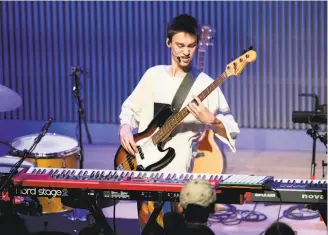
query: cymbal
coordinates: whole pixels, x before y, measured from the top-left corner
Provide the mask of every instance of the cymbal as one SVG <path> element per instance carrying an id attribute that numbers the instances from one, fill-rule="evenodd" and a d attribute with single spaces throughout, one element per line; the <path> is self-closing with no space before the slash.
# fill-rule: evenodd
<path id="1" fill-rule="evenodd" d="M 20 96 L 16 92 L 12 90 L 7 87 L 0 84 L 0 112 L 6 112 L 14 110 L 18 108 L 22 105 L 22 100 Z"/>

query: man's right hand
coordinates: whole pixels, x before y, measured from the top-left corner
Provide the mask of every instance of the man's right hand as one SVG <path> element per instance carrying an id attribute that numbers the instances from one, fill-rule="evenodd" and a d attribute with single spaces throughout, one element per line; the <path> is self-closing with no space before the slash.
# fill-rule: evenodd
<path id="1" fill-rule="evenodd" d="M 131 127 L 127 124 L 123 124 L 120 128 L 120 133 L 119 131 L 121 145 L 122 145 L 124 149 L 130 153 L 130 154 L 135 155 L 138 151 L 136 144 L 134 140 L 133 135 L 131 129 Z"/>

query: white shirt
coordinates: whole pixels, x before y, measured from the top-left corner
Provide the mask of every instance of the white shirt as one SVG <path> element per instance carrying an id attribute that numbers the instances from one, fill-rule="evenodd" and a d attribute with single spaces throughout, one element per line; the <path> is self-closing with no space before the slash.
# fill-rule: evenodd
<path id="1" fill-rule="evenodd" d="M 145 73 L 136 87 L 127 99 L 123 102 L 120 117 L 121 124 L 128 124 L 134 128 L 138 128 L 139 133 L 145 130 L 154 117 L 154 103 L 171 104 L 174 97 L 184 77 L 174 77 L 169 74 L 169 66 L 165 65 L 158 65 L 148 69 Z M 202 133 L 207 127 L 198 120 L 190 113 L 173 132 L 174 136 L 170 140 L 165 146 L 174 148 L 176 153 L 174 160 L 161 171 L 172 172 L 188 172 L 194 147 Z M 203 104 L 223 123 L 227 133 L 228 140 L 217 134 L 216 135 L 222 142 L 228 145 L 233 152 L 236 152 L 235 145 L 236 138 L 240 130 L 232 115 L 229 113 L 230 109 L 224 96 L 218 86 L 208 97 L 203 100 Z M 203 72 L 198 76 L 186 98 L 181 109 L 193 100 L 192 95 L 198 95 L 210 85 L 214 80 Z"/>

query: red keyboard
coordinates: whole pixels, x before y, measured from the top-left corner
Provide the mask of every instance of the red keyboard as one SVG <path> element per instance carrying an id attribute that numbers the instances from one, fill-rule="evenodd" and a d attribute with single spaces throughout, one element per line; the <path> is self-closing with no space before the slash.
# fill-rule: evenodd
<path id="1" fill-rule="evenodd" d="M 154 200 L 175 201 L 179 200 L 179 193 L 185 183 L 192 179 L 204 179 L 211 183 L 217 192 L 218 202 L 232 200 L 239 204 L 240 200 L 239 193 L 234 193 L 237 199 L 232 199 L 230 195 L 224 194 L 228 197 L 220 200 L 222 188 L 236 188 L 245 190 L 263 187 L 264 183 L 269 182 L 273 178 L 268 176 L 260 176 L 238 175 L 226 174 L 178 173 L 156 172 L 130 171 L 105 170 L 93 169 L 50 168 L 43 168 L 31 167 L 22 171 L 15 176 L 13 180 L 16 190 L 16 196 L 31 196 L 42 197 L 46 196 L 55 197 L 68 197 L 76 195 L 96 196 L 102 198 L 110 198 L 124 200 Z"/>
<path id="2" fill-rule="evenodd" d="M 12 179 L 15 185 L 19 184 L 23 187 L 37 187 L 60 188 L 66 188 L 79 189 L 83 188 L 109 190 L 123 190 L 146 191 L 157 191 L 180 192 L 184 183 L 191 179 L 200 178 L 207 180 L 215 187 L 224 178 L 224 175 L 196 174 L 189 173 L 185 174 L 154 172 L 121 171 L 111 170 L 74 169 L 67 168 L 32 168 L 22 171 Z"/>

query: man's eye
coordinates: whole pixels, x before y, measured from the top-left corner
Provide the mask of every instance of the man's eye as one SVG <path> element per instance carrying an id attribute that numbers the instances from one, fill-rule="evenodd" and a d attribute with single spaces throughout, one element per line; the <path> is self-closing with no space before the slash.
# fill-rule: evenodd
<path id="1" fill-rule="evenodd" d="M 180 48 L 184 47 L 182 45 L 178 45 L 179 49 Z"/>

